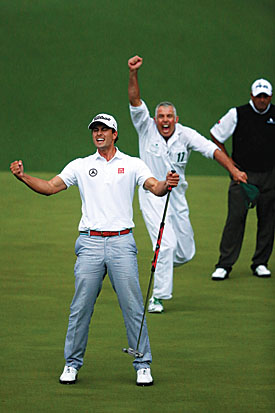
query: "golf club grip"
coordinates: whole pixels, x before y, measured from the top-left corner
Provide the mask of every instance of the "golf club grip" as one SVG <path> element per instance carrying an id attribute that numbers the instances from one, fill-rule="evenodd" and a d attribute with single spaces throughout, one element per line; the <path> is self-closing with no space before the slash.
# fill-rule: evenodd
<path id="1" fill-rule="evenodd" d="M 172 191 L 172 187 L 170 185 L 168 188 L 169 193 L 170 192 Z M 172 169 L 171 171 L 172 173 L 176 173 L 176 171 Z"/>

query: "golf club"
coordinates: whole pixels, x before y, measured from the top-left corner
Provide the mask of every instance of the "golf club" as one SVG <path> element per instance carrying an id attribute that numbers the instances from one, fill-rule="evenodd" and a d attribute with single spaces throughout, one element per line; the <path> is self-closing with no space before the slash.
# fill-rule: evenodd
<path id="1" fill-rule="evenodd" d="M 137 343 L 136 350 L 129 347 L 128 349 L 123 347 L 122 351 L 136 358 L 141 358 L 144 354 L 138 351 L 139 346 L 145 317 L 145 314 L 149 299 L 151 287 L 154 273 L 155 273 L 157 261 L 159 253 L 161 242 L 162 237 L 165 223 L 165 219 L 169 201 L 170 195 L 172 190 L 172 186 L 169 186 L 163 215 L 159 231 L 155 250 L 154 257 L 152 262 L 151 273 L 148 286 L 147 293 L 144 305 L 144 310 L 140 328 L 138 339 Z M 173 170 L 170 172 L 174 173 L 177 171 Z"/>

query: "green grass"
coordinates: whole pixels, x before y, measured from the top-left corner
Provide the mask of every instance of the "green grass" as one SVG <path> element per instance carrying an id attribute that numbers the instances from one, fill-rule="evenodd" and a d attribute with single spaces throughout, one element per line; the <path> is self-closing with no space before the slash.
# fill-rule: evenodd
<path id="1" fill-rule="evenodd" d="M 54 197 L 46 198 L 33 193 L 8 173 L 0 173 L 0 182 L 3 196 L 1 200 L 1 293 L 0 303 L 1 337 L 0 343 L 1 367 L 0 408 L 2 412 L 60 412 L 67 411 L 88 412 L 180 412 L 213 413 L 228 412 L 253 413 L 274 411 L 274 357 L 274 326 L 275 302 L 274 295 L 275 257 L 273 252 L 269 266 L 273 274 L 271 279 L 261 280 L 251 275 L 250 260 L 254 252 L 256 218 L 254 209 L 249 212 L 245 239 L 241 255 L 228 280 L 220 283 L 211 282 L 210 276 L 218 257 L 218 245 L 225 218 L 228 177 L 190 177 L 187 195 L 191 212 L 191 219 L 195 233 L 197 252 L 192 262 L 175 270 L 173 299 L 165 302 L 165 313 L 161 315 L 147 315 L 153 357 L 152 370 L 156 385 L 150 388 L 138 388 L 135 384 L 135 375 L 130 358 L 120 350 L 127 345 L 124 325 L 118 304 L 107 277 L 97 303 L 91 325 L 88 347 L 76 386 L 60 386 L 58 379 L 64 365 L 63 350 L 70 305 L 74 290 L 74 245 L 80 213 L 80 203 L 77 189 L 72 188 Z M 153 252 L 135 197 L 134 207 L 136 227 L 135 236 L 139 252 L 140 280 L 144 297 L 147 289 Z M 49 177 L 52 175 L 36 173 L 40 176 Z"/>
<path id="2" fill-rule="evenodd" d="M 175 270 L 173 299 L 165 304 L 165 315 L 147 315 L 153 356 L 152 369 L 156 384 L 151 388 L 137 388 L 130 359 L 120 349 L 127 345 L 124 326 L 116 298 L 107 278 L 96 306 L 84 366 L 79 375 L 79 383 L 72 387 L 59 386 L 58 378 L 63 366 L 63 350 L 70 305 L 74 289 L 74 245 L 80 213 L 80 203 L 77 190 L 71 189 L 54 197 L 46 198 L 33 193 L 7 173 L 1 173 L 1 294 L 0 305 L 1 335 L 0 344 L 2 373 L 0 389 L 1 395 L 1 412 L 60 412 L 73 410 L 81 412 L 196 412 L 200 413 L 241 412 L 271 412 L 274 408 L 274 277 L 269 280 L 259 280 L 251 275 L 249 266 L 255 243 L 255 211 L 250 211 L 242 253 L 229 279 L 223 283 L 211 283 L 210 276 L 218 257 L 218 246 L 226 214 L 227 177 L 191 177 L 188 195 L 197 248 L 196 256 L 192 262 Z M 128 76 L 127 59 L 135 54 L 143 55 L 144 65 L 140 73 L 141 93 L 152 112 L 158 101 L 168 99 L 176 104 L 181 122 L 209 137 L 209 127 L 230 107 L 248 102 L 250 84 L 258 77 L 266 77 L 274 84 L 274 0 L 230 0 L 221 4 L 212 0 L 174 1 L 168 3 L 155 0 L 126 1 L 54 0 L 2 0 L 0 4 L 1 18 L 1 106 L 0 169 L 7 172 L 10 161 L 23 158 L 27 171 L 60 171 L 69 160 L 91 153 L 91 145 L 87 124 L 95 113 L 107 111 L 115 115 L 119 125 L 119 149 L 137 156 L 137 139 L 128 112 L 127 88 Z M 135 198 L 135 236 L 139 251 L 140 282 L 145 296 L 153 251 Z M 188 166 L 188 175 L 226 175 L 221 167 L 193 153 Z M 274 252 L 270 262 L 270 269 L 275 274 Z"/>
<path id="3" fill-rule="evenodd" d="M 224 3 L 213 0 L 170 0 L 169 5 L 164 0 L 107 0 L 103 2 L 99 0 L 0 0 L 1 68 L 1 109 L 0 113 L 1 133 L 0 170 L 6 171 L 10 162 L 18 157 L 24 159 L 28 170 L 58 171 L 70 160 L 90 152 L 90 136 L 87 126 L 91 118 L 98 112 L 110 112 L 117 117 L 120 137 L 119 148 L 133 155 L 137 155 L 138 149 L 136 134 L 130 120 L 127 95 L 128 73 L 127 61 L 132 55 L 139 54 L 144 58 L 144 65 L 140 72 L 141 95 L 146 101 L 152 113 L 159 101 L 168 100 L 174 102 L 177 108 L 181 123 L 194 128 L 207 137 L 211 126 L 232 106 L 245 104 L 248 100 L 252 82 L 259 77 L 266 77 L 274 84 L 274 17 L 275 5 L 274 0 L 228 0 Z M 223 169 L 194 154 L 188 168 L 190 173 L 197 175 L 223 174 Z"/>

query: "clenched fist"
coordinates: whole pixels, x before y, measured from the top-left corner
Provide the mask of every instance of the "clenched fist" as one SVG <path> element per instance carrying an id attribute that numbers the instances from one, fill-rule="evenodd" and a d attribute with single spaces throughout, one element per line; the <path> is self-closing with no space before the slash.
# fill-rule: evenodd
<path id="1" fill-rule="evenodd" d="M 22 160 L 18 160 L 20 161 L 15 161 L 11 163 L 10 168 L 11 172 L 19 179 L 21 179 L 24 175 L 24 171 L 23 164 Z"/>
<path id="2" fill-rule="evenodd" d="M 128 66 L 130 70 L 138 70 L 142 64 L 143 60 L 142 58 L 136 55 L 136 56 L 133 57 L 128 60 Z"/>

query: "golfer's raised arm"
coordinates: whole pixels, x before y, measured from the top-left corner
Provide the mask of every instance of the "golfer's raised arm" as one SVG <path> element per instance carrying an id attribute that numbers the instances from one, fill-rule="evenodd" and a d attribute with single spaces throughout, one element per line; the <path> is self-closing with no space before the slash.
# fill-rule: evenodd
<path id="1" fill-rule="evenodd" d="M 33 177 L 24 173 L 23 163 L 21 159 L 20 161 L 15 161 L 10 165 L 10 169 L 14 176 L 25 184 L 31 189 L 36 192 L 48 196 L 57 193 L 67 188 L 65 184 L 61 178 L 57 176 L 48 181 L 39 178 Z"/>
<path id="2" fill-rule="evenodd" d="M 178 185 L 179 179 L 179 175 L 176 173 L 172 173 L 171 171 L 167 173 L 166 180 L 164 181 L 159 181 L 153 177 L 148 178 L 145 182 L 144 185 L 144 189 L 148 190 L 157 196 L 163 196 L 168 193 L 168 188 L 171 187 L 175 187 Z"/>
<path id="3" fill-rule="evenodd" d="M 128 60 L 129 73 L 128 94 L 129 101 L 132 106 L 139 106 L 141 105 L 140 92 L 138 81 L 138 69 L 141 67 L 143 59 L 142 58 L 138 56 L 134 56 Z"/>

